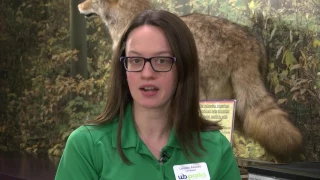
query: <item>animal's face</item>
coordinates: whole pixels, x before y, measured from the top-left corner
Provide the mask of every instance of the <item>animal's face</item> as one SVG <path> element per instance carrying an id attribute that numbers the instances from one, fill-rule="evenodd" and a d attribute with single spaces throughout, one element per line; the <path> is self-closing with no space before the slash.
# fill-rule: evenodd
<path id="1" fill-rule="evenodd" d="M 81 14 L 84 14 L 86 17 L 99 16 L 103 19 L 108 18 L 110 13 L 110 9 L 115 6 L 118 2 L 118 0 L 86 0 L 78 5 L 78 8 Z"/>
<path id="2" fill-rule="evenodd" d="M 110 34 L 113 41 L 114 50 L 120 38 L 126 27 L 135 16 L 145 10 L 151 8 L 151 4 L 150 4 L 149 0 L 86 0 L 79 4 L 78 8 L 81 14 L 83 14 L 87 17 L 99 16 L 106 26 Z"/>

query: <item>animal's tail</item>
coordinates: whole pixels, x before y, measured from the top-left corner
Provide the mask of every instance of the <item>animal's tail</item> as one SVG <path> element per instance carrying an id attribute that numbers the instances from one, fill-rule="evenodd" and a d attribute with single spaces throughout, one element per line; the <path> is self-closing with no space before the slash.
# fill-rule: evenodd
<path id="1" fill-rule="evenodd" d="M 258 60 L 253 61 L 252 58 L 261 58 L 261 56 L 254 55 L 254 53 L 250 53 L 244 52 L 236 55 L 239 60 L 233 71 L 231 76 L 232 84 L 237 102 L 236 111 L 243 123 L 242 125 L 244 133 L 259 142 L 267 151 L 271 153 L 280 161 L 285 161 L 292 157 L 301 151 L 302 143 L 302 137 L 300 132 L 290 121 L 287 114 L 277 105 L 274 98 L 270 95 L 266 89 L 260 73 L 258 70 L 260 65 Z M 261 49 L 261 47 L 251 47 L 248 44 L 247 51 L 251 52 L 256 48 Z"/>

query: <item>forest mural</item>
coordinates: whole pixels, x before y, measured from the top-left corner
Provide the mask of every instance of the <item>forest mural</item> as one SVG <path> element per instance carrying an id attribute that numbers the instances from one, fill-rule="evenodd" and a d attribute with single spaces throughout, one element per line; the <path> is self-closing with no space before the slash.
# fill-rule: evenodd
<path id="1" fill-rule="evenodd" d="M 104 25 L 99 18 L 88 19 L 86 23 L 87 59 L 84 72 L 80 72 L 81 76 L 71 71 L 78 59 L 78 50 L 71 48 L 70 43 L 70 1 L 64 0 L 4 0 L 0 5 L 0 97 L 0 151 L 16 151 L 20 150 L 32 153 L 43 153 L 60 156 L 63 150 L 66 139 L 74 129 L 99 113 L 103 107 L 105 102 L 104 94 L 108 78 L 109 64 L 111 57 L 111 41 Z M 280 106 L 289 113 L 291 121 L 301 130 L 304 137 L 305 150 L 299 159 L 303 161 L 320 161 L 320 100 L 320 0 L 303 1 L 299 0 L 165 0 L 152 0 L 156 8 L 168 10 L 180 15 L 196 12 L 215 16 L 219 16 L 248 27 L 266 46 L 268 58 L 268 73 L 266 79 L 266 83 L 269 90 L 276 98 Z M 235 134 L 236 145 L 233 152 L 240 158 L 249 158 L 273 161 L 274 159 L 255 142 L 245 137 Z"/>

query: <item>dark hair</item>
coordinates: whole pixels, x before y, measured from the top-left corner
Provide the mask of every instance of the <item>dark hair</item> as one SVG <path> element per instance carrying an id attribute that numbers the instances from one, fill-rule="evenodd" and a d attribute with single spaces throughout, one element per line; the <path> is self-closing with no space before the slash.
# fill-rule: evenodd
<path id="1" fill-rule="evenodd" d="M 177 88 L 172 100 L 169 115 L 169 119 L 173 126 L 177 139 L 185 154 L 190 157 L 189 152 L 199 156 L 201 155 L 193 144 L 197 143 L 202 151 L 204 149 L 200 137 L 200 131 L 217 130 L 222 128 L 215 122 L 208 121 L 203 118 L 201 114 L 199 102 L 199 64 L 197 51 L 194 39 L 189 29 L 181 19 L 175 15 L 169 12 L 161 10 L 146 10 L 134 18 L 123 35 L 114 53 L 107 96 L 107 102 L 104 112 L 91 122 L 98 124 L 110 122 L 119 116 L 119 126 L 117 136 L 117 145 L 119 153 L 124 162 L 131 163 L 124 154 L 121 147 L 121 133 L 124 111 L 125 107 L 132 99 L 126 79 L 126 73 L 122 63 L 119 62 L 120 57 L 125 55 L 125 50 L 127 38 L 132 30 L 143 25 L 150 25 L 158 27 L 162 29 L 166 36 L 172 49 L 173 55 L 177 59 L 176 64 L 178 77 Z"/>

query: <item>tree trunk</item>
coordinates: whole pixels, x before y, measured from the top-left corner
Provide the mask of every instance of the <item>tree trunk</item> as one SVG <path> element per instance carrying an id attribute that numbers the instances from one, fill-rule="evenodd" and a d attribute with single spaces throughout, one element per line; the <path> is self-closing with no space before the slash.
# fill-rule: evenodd
<path id="1" fill-rule="evenodd" d="M 71 49 L 75 49 L 79 51 L 78 56 L 77 54 L 78 60 L 76 61 L 72 60 L 71 67 L 71 77 L 76 77 L 79 73 L 83 78 L 87 79 L 88 77 L 87 64 L 87 50 L 86 33 L 86 29 L 85 20 L 84 16 L 80 14 L 76 6 L 84 0 L 70 0 L 70 25 Z"/>

